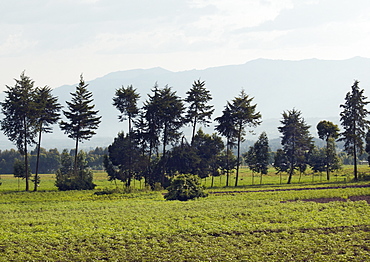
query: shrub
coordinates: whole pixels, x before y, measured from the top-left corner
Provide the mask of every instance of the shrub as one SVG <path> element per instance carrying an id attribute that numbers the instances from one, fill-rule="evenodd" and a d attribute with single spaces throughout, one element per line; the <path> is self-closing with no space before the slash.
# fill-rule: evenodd
<path id="1" fill-rule="evenodd" d="M 62 191 L 71 190 L 90 190 L 94 189 L 96 185 L 93 182 L 93 173 L 91 169 L 87 169 L 78 170 L 76 176 L 72 170 L 65 173 L 60 168 L 56 173 L 56 182 L 55 184 L 58 189 Z"/>
<path id="2" fill-rule="evenodd" d="M 77 170 L 75 173 L 72 166 L 73 162 L 72 163 L 72 158 L 66 150 L 64 150 L 61 156 L 61 162 L 62 166 L 57 170 L 56 175 L 56 180 L 55 184 L 58 189 L 62 191 L 71 190 L 89 190 L 94 189 L 96 185 L 93 182 L 93 173 L 91 169 L 86 166 L 85 157 L 86 159 L 86 154 L 82 151 L 78 154 L 77 163 Z"/>
<path id="3" fill-rule="evenodd" d="M 186 201 L 190 199 L 193 199 L 201 197 L 205 197 L 208 195 L 202 190 L 204 189 L 200 182 L 199 177 L 194 175 L 187 174 L 183 174 L 177 176 L 172 180 L 170 185 L 168 188 L 168 193 L 164 196 L 166 200 L 175 200 Z"/>

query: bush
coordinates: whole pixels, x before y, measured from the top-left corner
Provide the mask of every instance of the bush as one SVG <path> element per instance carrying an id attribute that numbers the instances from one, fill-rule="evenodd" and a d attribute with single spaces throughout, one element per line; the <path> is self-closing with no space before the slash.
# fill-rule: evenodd
<path id="1" fill-rule="evenodd" d="M 56 182 L 55 184 L 58 189 L 62 191 L 71 190 L 90 190 L 94 189 L 96 185 L 93 182 L 93 173 L 91 169 L 85 169 L 79 170 L 76 176 L 72 170 L 71 170 L 67 172 L 63 172 L 60 168 L 56 173 Z"/>
<path id="2" fill-rule="evenodd" d="M 61 155 L 61 168 L 58 169 L 56 173 L 56 180 L 55 184 L 58 189 L 62 191 L 71 190 L 90 190 L 94 189 L 96 185 L 93 182 L 93 173 L 91 169 L 87 167 L 86 163 L 86 154 L 82 151 L 79 152 L 77 159 L 77 172 L 74 172 L 72 157 L 67 150 L 64 150 Z"/>
<path id="3" fill-rule="evenodd" d="M 200 182 L 199 177 L 194 175 L 186 174 L 187 175 L 183 174 L 177 176 L 172 180 L 170 185 L 168 188 L 168 193 L 164 196 L 166 200 L 175 200 L 186 201 L 190 199 L 193 199 L 201 197 L 205 197 L 208 195 L 202 190 L 204 189 Z"/>

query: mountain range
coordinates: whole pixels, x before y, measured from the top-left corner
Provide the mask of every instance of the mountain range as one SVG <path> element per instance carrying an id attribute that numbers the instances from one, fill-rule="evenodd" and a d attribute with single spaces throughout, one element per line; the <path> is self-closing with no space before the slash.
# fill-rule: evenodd
<path id="1" fill-rule="evenodd" d="M 243 89 L 249 96 L 254 97 L 253 103 L 257 104 L 257 110 L 261 113 L 263 123 L 252 132 L 256 134 L 266 131 L 270 139 L 279 138 L 279 133 L 277 128 L 280 124 L 281 115 L 283 111 L 290 110 L 294 108 L 300 110 L 306 122 L 312 126 L 311 133 L 316 136 L 316 124 L 322 120 L 330 120 L 339 125 L 340 104 L 344 104 L 344 98 L 356 79 L 360 81 L 360 88 L 365 89 L 365 96 L 370 86 L 370 58 L 355 57 L 347 60 L 322 60 L 314 59 L 295 61 L 260 59 L 250 61 L 244 64 L 215 67 L 201 70 L 191 70 L 179 72 L 174 72 L 161 68 L 141 69 L 113 72 L 102 77 L 87 82 L 89 85 L 88 89 L 93 92 L 94 102 L 99 113 L 102 117 L 102 122 L 95 136 L 89 141 L 82 144 L 81 148 L 89 149 L 98 146 L 107 146 L 111 143 L 118 132 L 127 130 L 127 124 L 118 121 L 118 111 L 112 104 L 112 99 L 115 94 L 115 90 L 123 86 L 133 85 L 141 96 L 139 107 L 145 101 L 156 83 L 161 87 L 167 85 L 172 87 L 180 97 L 185 98 L 194 81 L 199 79 L 206 82 L 206 87 L 211 93 L 213 98 L 211 102 L 215 107 L 213 118 L 220 116 L 225 105 L 240 93 Z M 74 148 L 74 142 L 61 132 L 56 125 L 52 134 L 45 134 L 43 140 L 43 148 Z M 62 105 L 66 106 L 65 101 L 70 101 L 71 97 L 70 93 L 74 91 L 77 84 L 57 87 L 53 91 Z M 10 148 L 11 144 L 3 134 L 0 134 L 0 149 Z M 246 139 L 255 140 L 258 136 L 251 134 L 247 134 Z M 205 128 L 206 132 L 213 133 L 214 123 L 209 128 Z M 189 136 L 191 130 L 185 129 L 185 134 Z M 2 92 L 0 99 L 5 100 Z M 80 80 L 77 74 L 76 83 Z"/>

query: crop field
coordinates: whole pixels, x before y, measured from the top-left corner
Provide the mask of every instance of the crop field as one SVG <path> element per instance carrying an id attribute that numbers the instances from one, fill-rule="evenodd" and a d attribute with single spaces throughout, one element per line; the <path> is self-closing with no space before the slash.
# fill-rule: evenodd
<path id="1" fill-rule="evenodd" d="M 17 192 L 18 184 L 17 179 L 3 175 L 0 190 L 0 261 L 370 261 L 370 205 L 365 200 L 351 201 L 356 196 L 370 196 L 370 187 L 343 187 L 356 185 L 367 186 L 368 182 L 351 183 L 342 181 L 325 184 L 326 189 L 310 190 L 305 188 L 324 188 L 323 184 L 319 182 L 309 185 L 305 183 L 281 186 L 278 184 L 221 189 L 216 187 L 208 190 L 211 194 L 206 198 L 185 202 L 164 200 L 163 195 L 164 191 L 150 192 L 140 191 L 125 194 L 119 193 L 100 195 L 93 194 L 104 188 L 114 186 L 111 182 L 107 182 L 104 173 L 97 173 L 95 179 L 98 189 L 91 191 L 79 191 L 57 192 L 53 186 L 53 175 L 43 175 L 39 192 Z M 342 200 L 325 203 L 318 201 L 302 201 L 307 199 L 318 200 L 323 198 L 336 198 Z M 234 192 L 238 190 L 251 192 L 238 193 Z M 24 189 L 23 180 L 19 186 Z M 297 188 L 301 190 L 283 190 Z"/>

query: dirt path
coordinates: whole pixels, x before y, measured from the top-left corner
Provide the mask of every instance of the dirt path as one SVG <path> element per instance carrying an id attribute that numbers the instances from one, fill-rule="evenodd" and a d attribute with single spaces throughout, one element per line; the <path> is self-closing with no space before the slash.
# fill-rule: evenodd
<path id="1" fill-rule="evenodd" d="M 262 192 L 271 192 L 288 191 L 292 191 L 311 190 L 319 190 L 347 188 L 363 188 L 370 187 L 370 184 L 366 185 L 353 185 L 341 186 L 329 187 L 331 186 L 323 187 L 308 187 L 298 188 L 294 188 L 278 189 L 280 188 L 274 189 L 259 190 L 231 191 L 221 191 L 215 192 L 213 191 L 207 193 L 211 194 L 224 194 L 243 193 Z"/>
<path id="2" fill-rule="evenodd" d="M 327 203 L 335 201 L 340 201 L 345 202 L 349 200 L 354 201 L 359 201 L 363 200 L 367 201 L 368 204 L 370 204 L 370 196 L 350 196 L 347 198 L 343 198 L 337 197 L 327 198 L 309 199 L 302 199 L 298 201 L 302 201 L 321 203 Z M 287 201 L 281 201 L 281 203 L 292 202 L 294 202 L 298 200 L 289 200 Z"/>

